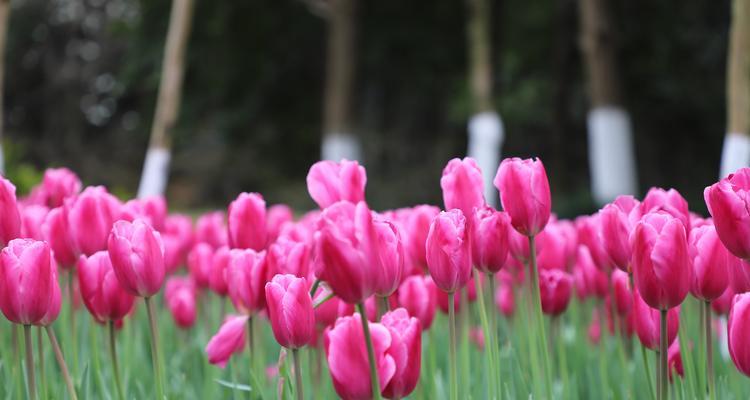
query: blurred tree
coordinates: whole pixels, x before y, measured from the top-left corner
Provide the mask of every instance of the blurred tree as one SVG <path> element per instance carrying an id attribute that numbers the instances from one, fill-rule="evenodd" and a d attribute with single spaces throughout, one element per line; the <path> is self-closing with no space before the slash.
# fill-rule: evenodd
<path id="1" fill-rule="evenodd" d="M 6 41 L 9 21 L 10 9 L 10 0 L 0 0 L 0 174 L 5 174 L 5 169 L 4 150 L 2 145 L 4 121 L 4 113 L 3 102 L 4 92 L 5 62 L 5 55 Z"/>

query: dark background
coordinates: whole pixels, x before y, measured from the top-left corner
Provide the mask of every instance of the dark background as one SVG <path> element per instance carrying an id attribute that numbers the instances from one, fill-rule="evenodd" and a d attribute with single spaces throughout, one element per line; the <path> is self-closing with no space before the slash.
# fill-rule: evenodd
<path id="1" fill-rule="evenodd" d="M 189 46 L 182 107 L 175 140 L 168 199 L 177 208 L 223 207 L 241 191 L 261 191 L 270 203 L 286 202 L 302 210 L 312 207 L 303 178 L 319 154 L 327 24 L 298 0 L 217 1 L 197 0 Z M 170 3 L 166 0 L 27 0 L 13 2 L 6 59 L 6 136 L 4 140 L 9 176 L 25 191 L 47 166 L 67 166 L 79 173 L 85 184 L 106 184 L 121 196 L 133 195 L 137 187 L 154 109 Z M 364 144 L 368 181 L 367 197 L 374 208 L 381 209 L 426 202 L 440 204 L 439 172 L 450 158 L 465 155 L 469 101 L 466 74 L 465 4 L 461 0 L 359 1 L 359 12 L 353 123 Z M 725 73 L 730 1 L 685 1 L 615 0 L 611 3 L 624 97 L 634 128 L 641 195 L 651 186 L 677 187 L 697 211 L 705 211 L 701 190 L 717 178 L 725 121 Z M 541 1 L 501 0 L 493 10 L 494 104 L 503 117 L 506 134 L 503 156 L 541 156 L 552 182 L 555 210 L 566 217 L 595 209 L 589 191 L 585 117 L 588 105 L 578 38 L 578 6 L 573 0 Z"/>

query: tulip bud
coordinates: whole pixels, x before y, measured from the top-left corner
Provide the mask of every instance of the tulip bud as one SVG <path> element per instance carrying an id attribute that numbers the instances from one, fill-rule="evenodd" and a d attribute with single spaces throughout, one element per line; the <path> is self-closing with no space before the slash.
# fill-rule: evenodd
<path id="1" fill-rule="evenodd" d="M 705 225 L 700 227 L 692 229 L 690 233 L 690 244 L 692 248 L 692 279 L 690 292 L 697 298 L 709 302 L 719 297 L 725 290 L 728 285 L 729 268 L 737 262 L 737 258 L 728 252 L 720 240 L 713 225 Z"/>
<path id="2" fill-rule="evenodd" d="M 273 274 L 291 274 L 300 277 L 308 277 L 310 274 L 310 256 L 311 250 L 307 243 L 293 240 L 285 236 L 281 236 L 273 245 L 269 246 L 267 257 L 269 271 Z"/>
<path id="3" fill-rule="evenodd" d="M 267 243 L 266 212 L 266 204 L 262 196 L 257 193 L 241 193 L 229 206 L 227 216 L 227 223 L 229 243 L 231 248 L 250 248 L 257 251 L 265 249 Z"/>
<path id="4" fill-rule="evenodd" d="M 390 331 L 391 343 L 388 352 L 395 362 L 395 372 L 389 383 L 381 389 L 383 396 L 390 399 L 395 398 L 399 399 L 408 396 L 415 388 L 420 377 L 421 361 L 421 335 L 422 331 L 420 321 L 416 318 L 410 316 L 406 309 L 398 308 L 383 315 L 380 322 Z"/>
<path id="5" fill-rule="evenodd" d="M 728 349 L 732 360 L 739 371 L 750 377 L 750 353 L 747 346 L 750 345 L 747 334 L 750 328 L 750 294 L 746 293 L 742 293 L 735 296 L 732 302 L 731 310 L 729 314 L 727 329 Z"/>
<path id="6" fill-rule="evenodd" d="M 226 269 L 228 268 L 231 257 L 229 248 L 226 246 L 222 246 L 213 253 L 209 275 L 209 286 L 214 292 L 220 296 L 226 296 L 228 292 L 228 285 L 226 279 Z"/>
<path id="7" fill-rule="evenodd" d="M 434 284 L 429 276 L 413 275 L 406 278 L 401 284 L 398 290 L 398 304 L 407 310 L 408 314 L 418 318 L 425 330 L 429 329 L 433 321 L 436 312 L 437 302 L 437 288 Z"/>
<path id="8" fill-rule="evenodd" d="M 66 168 L 50 168 L 45 171 L 43 179 L 41 183 L 41 190 L 43 194 L 43 205 L 53 208 L 61 206 L 66 198 L 72 197 L 78 194 L 81 190 L 82 185 L 80 179 L 70 170 Z"/>
<path id="9" fill-rule="evenodd" d="M 471 250 L 469 238 L 469 230 L 466 224 L 466 220 L 460 209 L 454 209 L 447 212 L 443 211 L 434 219 L 429 230 L 426 245 L 426 257 L 430 273 L 436 285 L 443 291 L 451 293 L 463 287 L 469 280 L 471 276 Z"/>
<path id="10" fill-rule="evenodd" d="M 208 287 L 213 261 L 214 252 L 212 247 L 206 243 L 197 243 L 188 254 L 187 261 L 190 274 L 198 287 L 203 288 Z"/>
<path id="11" fill-rule="evenodd" d="M 36 240 L 44 240 L 43 234 L 41 228 L 44 220 L 49 210 L 46 206 L 34 205 L 29 205 L 21 208 L 21 220 L 22 222 L 21 237 L 26 238 L 30 238 Z"/>
<path id="12" fill-rule="evenodd" d="M 567 242 L 568 238 L 561 225 L 555 221 L 548 224 L 543 231 L 538 234 L 536 238 L 537 252 L 537 264 L 540 269 L 556 269 L 565 271 L 568 264 L 569 250 Z"/>
<path id="13" fill-rule="evenodd" d="M 442 190 L 445 209 L 460 209 L 465 216 L 471 216 L 474 212 L 474 208 L 480 208 L 485 205 L 484 192 L 484 183 L 481 170 L 476 162 L 473 158 L 467 157 L 462 160 L 457 158 L 450 160 L 444 169 L 441 176 L 440 185 Z"/>
<path id="14" fill-rule="evenodd" d="M 100 251 L 88 257 L 82 255 L 77 264 L 77 272 L 80 291 L 84 304 L 96 321 L 102 323 L 120 320 L 126 316 L 133 308 L 135 298 L 122 287 L 116 275 L 107 251 Z"/>
<path id="15" fill-rule="evenodd" d="M 285 225 L 293 223 L 293 212 L 291 208 L 284 204 L 276 204 L 268 208 L 266 216 L 266 223 L 267 239 L 268 243 L 272 243 L 276 241 Z"/>
<path id="16" fill-rule="evenodd" d="M 690 215 L 687 202 L 676 189 L 665 190 L 661 188 L 651 188 L 638 207 L 638 212 L 642 216 L 652 212 L 661 211 L 666 213 L 679 220 L 684 226 L 686 231 L 690 231 Z"/>
<path id="17" fill-rule="evenodd" d="M 122 206 L 120 219 L 128 221 L 132 221 L 136 219 L 142 219 L 158 231 L 163 231 L 167 212 L 167 206 L 166 199 L 161 196 L 152 196 L 146 198 L 129 200 Z"/>
<path id="18" fill-rule="evenodd" d="M 45 242 L 28 239 L 13 239 L 0 253 L 0 309 L 7 319 L 14 323 L 26 325 L 40 325 L 53 304 L 54 286 L 58 284 L 51 257 L 49 245 Z"/>
<path id="19" fill-rule="evenodd" d="M 632 303 L 632 292 L 630 286 L 630 279 L 627 273 L 622 270 L 618 269 L 612 271 L 611 278 L 614 294 L 615 304 L 618 315 L 624 316 L 628 314 L 631 309 Z"/>
<path id="20" fill-rule="evenodd" d="M 306 179 L 308 191 L 312 199 L 318 204 L 322 210 L 340 201 L 347 201 L 353 203 L 364 201 L 365 186 L 367 181 L 365 168 L 359 165 L 357 161 L 349 161 L 343 158 L 339 164 L 333 161 L 320 161 L 314 164 L 310 169 Z"/>
<path id="21" fill-rule="evenodd" d="M 68 223 L 69 233 L 76 249 L 79 254 L 91 255 L 99 251 L 107 249 L 108 237 L 115 221 L 119 219 L 121 206 L 119 200 L 108 193 L 104 187 L 87 187 L 78 197 L 69 199 L 68 210 Z"/>
<path id="22" fill-rule="evenodd" d="M 165 288 L 165 298 L 167 307 L 170 311 L 177 326 L 184 329 L 188 329 L 194 325 L 196 319 L 197 313 L 196 307 L 197 289 L 195 282 L 189 277 L 179 277 L 175 276 L 168 279 Z"/>
<path id="23" fill-rule="evenodd" d="M 257 252 L 251 249 L 232 249 L 230 252 L 230 259 L 229 264 L 225 272 L 225 277 L 229 295 L 236 309 L 240 312 L 247 315 L 252 315 L 265 307 L 265 298 L 264 287 L 268 279 L 266 256 L 265 251 Z"/>
<path id="24" fill-rule="evenodd" d="M 684 372 L 680 349 L 679 340 L 675 340 L 668 348 L 668 376 L 670 383 L 673 382 L 673 371 L 677 373 L 680 377 L 684 377 Z"/>
<path id="25" fill-rule="evenodd" d="M 402 239 L 404 243 L 405 253 L 408 260 L 412 267 L 408 270 L 418 269 L 426 273 L 428 267 L 427 266 L 425 248 L 426 241 L 432 219 L 439 214 L 440 210 L 436 206 L 420 205 L 411 209 L 405 219 Z"/>
<path id="26" fill-rule="evenodd" d="M 610 261 L 618 268 L 628 273 L 629 269 L 631 256 L 631 250 L 629 239 L 632 227 L 629 216 L 633 209 L 639 203 L 631 196 L 620 196 L 612 203 L 607 205 L 599 212 L 600 218 L 601 239 L 604 249 L 609 257 Z"/>
<path id="27" fill-rule="evenodd" d="M 50 246 L 54 257 L 59 265 L 64 269 L 71 268 L 76 262 L 75 248 L 70 236 L 68 227 L 67 206 L 63 206 L 52 209 L 46 216 L 42 226 L 43 236 Z"/>
<path id="28" fill-rule="evenodd" d="M 16 197 L 16 188 L 11 182 L 4 178 L 0 178 L 0 245 L 7 245 L 11 240 L 19 237 L 21 233 L 21 220 Z"/>
<path id="29" fill-rule="evenodd" d="M 634 319 L 634 324 L 635 330 L 643 346 L 652 350 L 658 350 L 660 338 L 660 310 L 650 307 L 641 297 L 637 289 L 633 291 L 633 307 L 632 311 Z M 679 325 L 679 306 L 669 309 L 667 316 L 667 341 L 670 345 L 677 336 Z"/>
<path id="30" fill-rule="evenodd" d="M 542 311 L 547 315 L 556 316 L 564 312 L 568 305 L 572 294 L 573 279 L 571 275 L 563 271 L 557 269 L 539 270 L 539 282 Z"/>
<path id="31" fill-rule="evenodd" d="M 265 293 L 272 330 L 277 341 L 283 347 L 295 349 L 303 347 L 312 341 L 314 334 L 314 328 L 315 320 L 312 300 L 309 293 L 309 286 L 305 278 L 300 278 L 290 274 L 277 274 L 271 281 L 265 284 Z"/>
<path id="32" fill-rule="evenodd" d="M 474 221 L 471 225 L 472 262 L 479 271 L 492 274 L 499 272 L 505 265 L 507 261 L 509 252 L 508 233 L 510 226 L 510 219 L 506 212 L 498 212 L 488 207 L 484 208 L 475 208 L 473 215 Z"/>
<path id="33" fill-rule="evenodd" d="M 116 275 L 123 288 L 131 294 L 141 297 L 151 297 L 159 291 L 163 283 L 165 274 L 164 255 L 164 248 L 159 233 L 144 221 L 138 219 L 133 222 L 117 221 L 114 225 L 108 241 L 108 251 Z"/>
<path id="34" fill-rule="evenodd" d="M 520 233 L 526 236 L 534 236 L 543 230 L 549 219 L 551 212 L 551 197 L 549 183 L 544 166 L 540 159 L 532 159 L 506 158 L 501 162 L 494 180 L 494 185 L 499 190 L 503 208 L 510 216 L 513 227 Z"/>
<path id="35" fill-rule="evenodd" d="M 239 316 L 235 315 L 227 317 L 217 333 L 212 337 L 205 348 L 208 358 L 209 363 L 224 368 L 233 354 L 241 353 L 244 348 L 246 340 L 246 325 L 248 318 L 247 316 Z"/>
<path id="36" fill-rule="evenodd" d="M 704 198 L 709 211 L 712 217 L 719 237 L 729 251 L 736 256 L 743 259 L 750 259 L 750 200 L 747 195 L 750 190 L 750 168 L 742 168 L 704 190 Z"/>
<path id="37" fill-rule="evenodd" d="M 580 245 L 578 248 L 576 264 L 574 270 L 574 280 L 577 294 L 580 299 L 584 299 L 589 296 L 595 296 L 599 298 L 604 298 L 608 292 L 608 279 L 606 274 L 596 267 L 589 251 L 587 247 Z"/>
<path id="38" fill-rule="evenodd" d="M 196 221 L 195 242 L 204 242 L 210 245 L 215 249 L 228 244 L 227 231 L 224 222 L 224 214 L 218 210 L 201 215 Z"/>
<path id="39" fill-rule="evenodd" d="M 714 312 L 718 315 L 728 315 L 731 307 L 732 301 L 736 293 L 732 289 L 731 285 L 726 288 L 726 289 L 722 295 L 718 298 L 711 302 L 711 306 Z"/>
<path id="40" fill-rule="evenodd" d="M 729 272 L 729 284 L 735 294 L 750 292 L 750 264 L 745 260 L 741 260 L 735 257 L 730 259 L 728 266 Z"/>

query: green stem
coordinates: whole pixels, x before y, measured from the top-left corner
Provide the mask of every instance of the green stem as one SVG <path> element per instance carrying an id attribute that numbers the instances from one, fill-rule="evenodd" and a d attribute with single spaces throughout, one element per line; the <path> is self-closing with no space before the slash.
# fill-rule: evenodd
<path id="1" fill-rule="evenodd" d="M 26 369 L 28 384 L 29 396 L 32 400 L 36 399 L 36 387 L 34 371 L 33 354 L 32 346 L 31 329 L 31 325 L 24 325 L 25 354 L 26 358 Z"/>
<path id="2" fill-rule="evenodd" d="M 663 308 L 660 312 L 660 364 L 659 366 L 661 383 L 660 388 L 660 400 L 667 400 L 669 383 L 668 380 L 668 352 L 667 329 L 667 316 L 668 310 Z"/>
<path id="3" fill-rule="evenodd" d="M 78 338 L 76 330 L 75 305 L 74 304 L 74 285 L 75 273 L 73 268 L 70 268 L 68 274 L 68 296 L 69 306 L 70 338 L 71 352 L 73 355 L 73 370 L 77 375 L 78 369 L 78 359 L 77 342 Z"/>
<path id="4" fill-rule="evenodd" d="M 455 293 L 453 292 L 448 293 L 449 321 L 450 349 L 450 399 L 453 400 L 458 400 L 457 366 L 456 343 L 456 330 L 455 307 L 454 299 Z"/>
<path id="5" fill-rule="evenodd" d="M 368 358 L 370 369 L 371 386 L 374 399 L 381 399 L 381 392 L 377 373 L 375 356 L 369 327 L 369 323 L 366 317 L 364 303 L 358 303 L 357 308 L 359 312 L 368 354 Z"/>
<path id="6" fill-rule="evenodd" d="M 296 349 L 292 349 L 293 362 L 294 366 L 295 382 L 295 388 L 296 396 L 297 400 L 303 400 L 304 398 L 303 392 L 302 373 L 300 366 L 300 362 L 299 349 L 294 348 Z"/>
<path id="7" fill-rule="evenodd" d="M 641 345 L 641 353 L 648 384 L 649 393 L 651 397 L 651 399 L 655 399 L 654 389 L 652 377 L 650 369 L 650 364 L 648 360 L 645 346 Z"/>
<path id="8" fill-rule="evenodd" d="M 492 272 L 488 274 L 489 286 L 489 290 L 487 306 L 489 317 L 489 326 L 492 333 L 492 339 L 489 343 L 494 353 L 495 370 L 496 376 L 494 379 L 496 379 L 498 392 L 498 398 L 502 399 L 503 395 L 502 380 L 502 364 L 500 360 L 500 351 L 499 349 L 500 337 L 497 325 L 497 318 L 496 316 L 498 312 L 494 307 L 495 303 L 494 302 L 496 290 L 495 276 Z"/>
<path id="9" fill-rule="evenodd" d="M 16 398 L 22 398 L 22 388 L 24 385 L 22 381 L 23 368 L 20 353 L 19 342 L 18 325 L 13 323 L 11 329 L 13 352 L 14 365 L 13 370 L 13 376 L 15 384 L 16 392 Z"/>
<path id="10" fill-rule="evenodd" d="M 108 325 L 109 335 L 109 345 L 111 361 L 112 361 L 113 373 L 115 380 L 119 400 L 124 400 L 125 398 L 120 376 L 117 354 L 116 349 L 115 330 L 114 321 L 109 321 Z"/>
<path id="11" fill-rule="evenodd" d="M 42 398 L 48 398 L 47 394 L 47 390 L 45 368 L 44 353 L 42 328 L 37 326 L 37 347 L 39 362 L 39 370 L 41 390 Z"/>
<path id="12" fill-rule="evenodd" d="M 71 377 L 55 334 L 54 329 L 50 326 L 45 326 L 46 331 L 51 344 L 59 367 L 62 373 L 70 399 L 73 400 L 77 400 L 77 396 L 75 390 Z"/>
<path id="13" fill-rule="evenodd" d="M 488 390 L 490 399 L 495 399 L 497 396 L 497 391 L 496 384 L 501 383 L 495 380 L 497 376 L 495 369 L 495 355 L 493 349 L 493 334 L 490 329 L 488 321 L 484 295 L 479 272 L 474 268 L 474 279 L 477 291 L 477 297 L 479 302 L 480 314 L 480 319 L 483 329 L 485 337 L 485 350 L 487 361 Z"/>
<path id="14" fill-rule="evenodd" d="M 247 341 L 250 364 L 249 373 L 250 371 L 250 382 L 253 382 L 255 377 L 255 368 L 256 362 L 254 356 L 255 356 L 254 347 L 254 343 L 253 336 L 254 338 L 253 322 L 253 318 L 251 315 L 248 319 L 247 328 Z M 249 398 L 253 398 L 252 394 Z"/>
<path id="15" fill-rule="evenodd" d="M 163 381 L 160 363 L 158 337 L 157 325 L 156 325 L 154 305 L 150 297 L 144 297 L 148 315 L 151 339 L 152 361 L 155 374 L 156 389 L 157 399 L 162 400 L 164 397 Z"/>
<path id="16" fill-rule="evenodd" d="M 313 298 L 321 282 L 321 280 L 320 279 L 316 279 L 313 284 L 310 291 L 310 296 Z"/>
<path id="17" fill-rule="evenodd" d="M 535 314 L 536 322 L 536 329 L 539 334 L 538 345 L 542 350 L 544 367 L 543 372 L 546 385 L 547 398 L 552 400 L 552 385 L 550 375 L 550 367 L 549 354 L 547 344 L 546 333 L 542 314 L 537 263 L 536 258 L 535 236 L 529 236 L 529 243 L 530 261 L 532 292 L 534 307 L 533 313 Z"/>
<path id="18" fill-rule="evenodd" d="M 378 320 L 386 313 L 390 311 L 390 306 L 389 302 L 388 297 L 384 297 L 376 296 L 376 299 L 381 302 L 380 303 Z"/>
<path id="19" fill-rule="evenodd" d="M 704 329 L 705 335 L 706 357 L 706 365 L 707 369 L 706 376 L 708 383 L 707 387 L 709 399 L 713 400 L 715 397 L 715 386 L 713 362 L 712 336 L 711 323 L 711 315 L 710 302 L 707 301 L 703 303 L 704 313 Z"/>
<path id="20" fill-rule="evenodd" d="M 336 294 L 332 293 L 330 294 L 318 302 L 314 304 L 313 308 L 317 308 L 326 302 L 334 297 L 335 295 Z"/>

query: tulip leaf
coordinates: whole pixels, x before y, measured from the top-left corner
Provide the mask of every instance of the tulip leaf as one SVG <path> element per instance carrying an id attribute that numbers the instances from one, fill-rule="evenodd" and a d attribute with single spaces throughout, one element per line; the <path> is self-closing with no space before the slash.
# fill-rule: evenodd
<path id="1" fill-rule="evenodd" d="M 214 379 L 215 382 L 222 386 L 232 389 L 241 391 L 250 392 L 252 391 L 252 387 L 248 385 L 226 381 L 221 379 Z"/>

